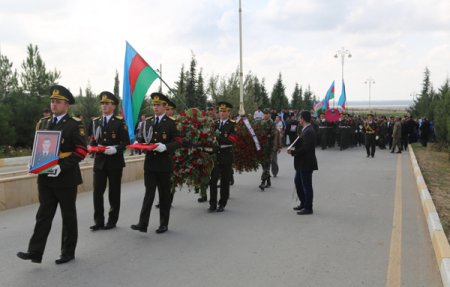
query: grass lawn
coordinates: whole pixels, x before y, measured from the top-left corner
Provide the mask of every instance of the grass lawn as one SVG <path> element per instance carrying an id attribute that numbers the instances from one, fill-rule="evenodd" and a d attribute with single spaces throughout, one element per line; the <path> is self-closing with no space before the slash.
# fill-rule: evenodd
<path id="1" fill-rule="evenodd" d="M 414 151 L 424 178 L 432 197 L 448 240 L 450 241 L 450 166 L 449 153 L 436 151 L 433 144 L 430 144 L 425 148 L 418 144 L 412 144 Z"/>

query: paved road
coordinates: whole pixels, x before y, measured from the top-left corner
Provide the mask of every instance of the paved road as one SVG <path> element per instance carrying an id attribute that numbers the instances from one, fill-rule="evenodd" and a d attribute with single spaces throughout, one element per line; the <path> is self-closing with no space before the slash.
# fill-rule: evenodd
<path id="1" fill-rule="evenodd" d="M 124 184 L 121 216 L 117 229 L 92 233 L 87 229 L 92 223 L 92 192 L 80 194 L 78 199 L 79 239 L 75 261 L 58 267 L 53 261 L 59 256 L 61 220 L 57 213 L 42 264 L 34 264 L 20 260 L 14 255 L 18 251 L 25 251 L 33 226 L 37 205 L 0 212 L 0 287 L 77 286 L 218 286 L 395 286 L 385 283 L 401 279 L 401 286 L 442 286 L 427 229 L 412 176 L 408 154 L 392 155 L 385 151 L 377 151 L 376 158 L 367 160 L 361 147 L 345 151 L 327 150 L 318 152 L 320 170 L 314 173 L 315 201 L 314 216 L 297 216 L 291 208 L 297 204 L 293 198 L 293 181 L 292 158 L 283 152 L 280 158 L 281 174 L 272 181 L 273 187 L 265 192 L 258 191 L 259 173 L 235 175 L 236 182 L 231 191 L 231 199 L 225 213 L 207 214 L 207 204 L 198 204 L 194 193 L 183 189 L 176 194 L 168 233 L 159 235 L 153 232 L 159 221 L 157 211 L 153 210 L 148 233 L 144 234 L 130 230 L 129 225 L 137 222 L 144 191 L 143 181 Z"/>

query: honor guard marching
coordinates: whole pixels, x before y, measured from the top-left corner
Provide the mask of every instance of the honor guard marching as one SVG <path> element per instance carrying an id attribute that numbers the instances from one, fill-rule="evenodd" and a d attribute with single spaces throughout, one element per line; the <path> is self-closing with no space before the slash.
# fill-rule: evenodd
<path id="1" fill-rule="evenodd" d="M 209 205 L 210 203 L 209 211 L 212 212 L 216 211 L 219 212 L 223 212 L 229 198 L 230 180 L 232 174 L 233 152 L 233 145 L 236 141 L 235 130 L 235 122 L 229 118 L 232 107 L 230 103 L 222 101 L 218 103 L 219 115 L 219 120 L 216 121 L 214 129 L 219 131 L 220 133 L 217 139 L 219 146 L 217 150 L 217 162 L 216 162 L 211 175 L 210 186 L 210 198 Z M 220 178 L 220 200 L 217 202 L 217 183 Z"/>
<path id="2" fill-rule="evenodd" d="M 365 134 L 365 145 L 367 154 L 367 158 L 371 156 L 373 159 L 375 154 L 376 138 L 377 128 L 378 128 L 376 123 L 373 119 L 373 115 L 369 113 L 367 121 L 364 124 L 363 130 Z"/>
<path id="3" fill-rule="evenodd" d="M 36 222 L 33 234 L 30 240 L 27 252 L 21 252 L 17 253 L 18 257 L 25 260 L 30 260 L 35 263 L 41 263 L 42 258 L 54 216 L 59 204 L 62 217 L 62 232 L 61 253 L 60 258 L 55 261 L 56 264 L 62 264 L 70 261 L 75 258 L 75 250 L 77 243 L 78 233 L 76 208 L 77 186 L 82 183 L 82 178 L 79 166 L 79 162 L 85 158 L 87 152 L 84 127 L 82 122 L 78 119 L 68 115 L 69 105 L 74 104 L 75 100 L 71 92 L 64 87 L 59 85 L 55 85 L 50 88 L 51 109 L 53 116 L 44 117 L 36 125 L 36 130 L 50 130 L 61 131 L 59 159 L 57 165 L 53 167 L 47 173 L 39 175 L 37 179 L 39 199 L 39 208 L 36 217 Z"/>
<path id="4" fill-rule="evenodd" d="M 91 146 L 107 147 L 104 152 L 95 153 L 93 182 L 94 220 L 94 225 L 89 228 L 93 231 L 104 229 L 110 229 L 115 228 L 119 217 L 121 194 L 121 184 L 122 172 L 125 165 L 124 154 L 126 147 L 129 143 L 129 138 L 126 124 L 122 118 L 114 115 L 114 111 L 119 103 L 119 99 L 113 94 L 107 91 L 103 91 L 99 96 L 101 106 L 102 116 L 93 119 L 89 126 L 88 132 Z M 105 226 L 104 205 L 104 194 L 108 181 L 109 191 L 108 195 L 110 207 L 108 215 L 108 220 Z"/>
<path id="5" fill-rule="evenodd" d="M 170 118 L 166 115 L 166 107 L 169 100 L 166 96 L 161 93 L 152 93 L 151 96 L 153 106 L 154 116 L 148 118 L 144 123 L 142 134 L 142 138 L 137 139 L 139 142 L 149 144 L 158 144 L 154 150 L 146 152 L 144 167 L 144 174 L 145 194 L 138 224 L 131 225 L 131 229 L 146 232 L 149 222 L 151 210 L 155 196 L 156 188 L 158 188 L 159 199 L 160 203 L 160 225 L 156 232 L 161 233 L 166 232 L 168 228 L 170 214 L 171 188 L 171 178 L 173 166 L 172 161 L 172 156 L 174 151 L 181 146 L 181 142 L 175 121 Z"/>

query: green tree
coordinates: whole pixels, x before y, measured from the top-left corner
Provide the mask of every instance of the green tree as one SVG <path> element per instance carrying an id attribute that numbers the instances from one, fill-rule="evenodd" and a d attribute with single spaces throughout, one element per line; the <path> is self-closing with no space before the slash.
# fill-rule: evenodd
<path id="1" fill-rule="evenodd" d="M 116 70 L 114 81 L 114 83 L 113 94 L 117 96 L 118 97 L 120 97 L 120 84 L 118 71 Z"/>
<path id="2" fill-rule="evenodd" d="M 23 89 L 28 92 L 32 96 L 47 96 L 49 92 L 48 89 L 56 80 L 60 78 L 60 72 L 55 69 L 54 71 L 47 71 L 45 64 L 41 57 L 37 46 L 33 46 L 31 43 L 27 48 L 27 59 L 23 61 L 22 66 L 23 71 L 21 74 L 21 81 Z"/>
<path id="3" fill-rule="evenodd" d="M 18 80 L 17 71 L 11 69 L 13 65 L 6 56 L 2 55 L 0 51 L 0 101 L 2 101 L 6 99 L 12 90 L 17 90 L 18 86 Z"/>
<path id="4" fill-rule="evenodd" d="M 450 117 L 449 113 L 450 107 L 450 80 L 448 77 L 443 85 L 439 88 L 439 92 L 437 93 L 433 100 L 433 104 L 435 129 L 436 138 L 440 143 L 445 145 L 448 144 L 450 137 Z"/>
<path id="5" fill-rule="evenodd" d="M 174 96 L 173 100 L 177 107 L 178 111 L 186 109 L 186 105 L 184 99 L 186 99 L 186 88 L 187 74 L 185 70 L 184 64 L 183 63 L 179 76 L 178 81 L 175 82 L 175 92 L 178 94 Z"/>
<path id="6" fill-rule="evenodd" d="M 303 108 L 302 95 L 303 91 L 301 85 L 300 88 L 297 82 L 295 85 L 295 87 L 292 95 L 291 104 L 291 108 L 300 110 Z"/>
<path id="7" fill-rule="evenodd" d="M 206 107 L 207 97 L 205 92 L 204 85 L 203 72 L 201 68 L 198 77 L 196 92 L 197 106 L 198 107 L 201 109 L 205 109 Z"/>
<path id="8" fill-rule="evenodd" d="M 285 87 L 282 81 L 282 76 L 279 72 L 279 76 L 276 82 L 273 87 L 271 95 L 271 107 L 277 110 L 279 110 L 289 108 L 289 103 L 288 99 L 285 94 Z"/>
<path id="9" fill-rule="evenodd" d="M 304 99 L 302 108 L 305 110 L 312 110 L 314 103 L 315 96 L 313 94 L 309 85 L 308 84 L 308 88 L 305 90 L 304 95 Z"/>
<path id="10" fill-rule="evenodd" d="M 420 94 L 414 102 L 413 108 L 410 111 L 413 116 L 417 117 L 421 116 L 425 116 L 430 119 L 434 118 L 433 117 L 433 109 L 431 108 L 432 104 L 433 98 L 435 94 L 432 84 L 430 80 L 430 72 L 427 66 L 424 72 L 424 77 L 423 81 L 422 90 Z"/>
<path id="11" fill-rule="evenodd" d="M 80 94 L 76 97 L 75 101 L 76 105 L 70 109 L 73 115 L 79 116 L 81 115 L 83 119 L 83 122 L 85 125 L 87 127 L 92 118 L 100 116 L 101 112 L 100 105 L 98 98 L 94 92 L 92 92 L 91 85 L 88 83 L 84 93 L 84 97 L 81 88 L 80 90 Z"/>
<path id="12" fill-rule="evenodd" d="M 186 88 L 186 102 L 187 108 L 197 107 L 198 105 L 198 99 L 196 98 L 197 94 L 196 92 L 197 84 L 197 62 L 193 53 L 188 74 Z"/>

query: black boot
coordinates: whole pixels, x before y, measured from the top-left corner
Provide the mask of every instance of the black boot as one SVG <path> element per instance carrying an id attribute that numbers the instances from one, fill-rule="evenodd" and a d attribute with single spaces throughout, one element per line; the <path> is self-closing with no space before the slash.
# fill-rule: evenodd
<path id="1" fill-rule="evenodd" d="M 266 182 L 265 188 L 267 188 L 271 187 L 271 182 L 270 177 L 269 177 Z"/>
<path id="2" fill-rule="evenodd" d="M 262 190 L 260 191 L 264 191 L 265 185 L 265 180 L 262 180 L 261 185 L 260 183 L 259 188 Z"/>

